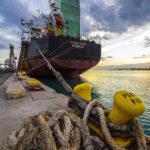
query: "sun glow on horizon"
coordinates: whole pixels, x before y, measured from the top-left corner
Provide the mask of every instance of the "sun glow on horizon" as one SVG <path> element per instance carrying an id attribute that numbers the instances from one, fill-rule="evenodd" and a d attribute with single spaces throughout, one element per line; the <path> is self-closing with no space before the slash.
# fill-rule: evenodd
<path id="1" fill-rule="evenodd" d="M 146 57 L 142 56 L 144 57 L 134 58 L 104 58 L 104 60 L 102 60 L 96 65 L 99 66 L 117 66 L 121 65 L 134 64 L 145 64 L 150 63 L 150 56 L 148 57 Z"/>

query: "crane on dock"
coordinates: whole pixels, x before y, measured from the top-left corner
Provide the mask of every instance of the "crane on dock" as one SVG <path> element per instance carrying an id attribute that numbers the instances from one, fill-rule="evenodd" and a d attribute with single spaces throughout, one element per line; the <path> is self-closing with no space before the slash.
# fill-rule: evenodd
<path id="1" fill-rule="evenodd" d="M 10 59 L 6 59 L 5 62 L 5 68 L 9 70 L 10 71 L 14 71 L 16 68 L 16 61 L 14 60 L 18 59 L 14 56 L 14 45 L 13 44 L 9 44 L 10 51 L 9 58 Z"/>

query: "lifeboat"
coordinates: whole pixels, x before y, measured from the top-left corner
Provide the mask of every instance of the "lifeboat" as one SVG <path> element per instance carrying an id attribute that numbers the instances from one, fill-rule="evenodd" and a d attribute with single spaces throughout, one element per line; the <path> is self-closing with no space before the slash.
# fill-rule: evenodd
<path id="1" fill-rule="evenodd" d="M 54 14 L 54 17 L 56 21 L 57 26 L 62 26 L 63 21 L 62 20 L 59 16 L 58 14 Z"/>

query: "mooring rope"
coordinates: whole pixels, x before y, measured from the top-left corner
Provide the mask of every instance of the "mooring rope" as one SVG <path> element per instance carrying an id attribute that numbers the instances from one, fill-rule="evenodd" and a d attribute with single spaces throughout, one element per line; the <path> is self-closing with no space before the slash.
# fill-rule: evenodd
<path id="1" fill-rule="evenodd" d="M 98 111 L 100 121 L 101 129 L 106 141 L 110 146 L 113 150 L 125 150 L 125 149 L 120 147 L 114 140 L 110 133 L 107 125 L 106 120 L 104 113 L 104 111 L 102 107 L 96 107 L 97 113 Z M 96 100 L 94 100 L 90 102 L 87 107 L 84 114 L 83 119 L 83 120 L 86 125 L 90 112 L 94 106 L 98 106 L 99 104 L 100 103 Z"/>
<path id="2" fill-rule="evenodd" d="M 82 149 L 89 150 L 93 150 L 94 147 L 92 142 L 94 141 L 98 145 L 99 149 L 104 147 L 104 143 L 97 137 L 93 136 L 91 136 L 89 130 L 82 120 L 77 117 L 77 116 L 69 114 L 69 113 L 65 111 L 61 111 L 57 112 L 54 116 L 52 113 L 45 111 L 47 112 L 42 112 L 38 115 L 32 116 L 25 119 L 23 128 L 20 129 L 12 132 L 10 135 L 3 140 L 3 150 L 56 150 L 78 150 L 82 148 Z"/>
<path id="3" fill-rule="evenodd" d="M 75 48 L 70 48 L 65 51 L 59 54 L 54 57 L 49 59 L 48 61 L 50 62 L 51 61 L 55 58 L 62 56 L 69 52 L 73 50 Z M 33 67 L 28 71 L 27 70 L 27 74 L 28 74 L 34 70 L 38 69 L 40 67 L 45 65 L 47 63 L 44 61 L 38 65 Z M 48 56 L 47 55 L 47 57 L 48 57 Z"/>
<path id="4" fill-rule="evenodd" d="M 147 150 L 146 138 L 144 134 L 143 130 L 140 124 L 140 123 L 136 117 L 135 119 L 134 117 L 133 122 L 136 127 L 136 132 L 135 130 L 136 136 L 136 140 L 138 144 L 138 150 Z"/>
<path id="5" fill-rule="evenodd" d="M 56 55 L 52 58 L 51 57 L 49 61 L 53 60 L 55 58 L 60 57 L 66 54 L 67 53 L 71 52 L 74 48 L 70 47 L 72 48 L 67 49 L 67 50 L 60 53 Z M 43 62 L 38 65 L 33 67 L 29 70 L 27 71 L 27 75 L 28 74 L 34 70 L 38 69 L 40 67 L 45 65 L 46 64 L 45 59 Z M 69 41 L 67 41 L 61 45 L 49 54 L 48 53 L 47 58 L 59 49 Z M 33 42 L 36 48 L 38 47 L 39 49 L 39 47 L 36 42 L 35 40 L 34 42 Z"/>
<path id="6" fill-rule="evenodd" d="M 106 122 L 106 118 L 107 118 L 104 114 L 104 112 L 103 107 L 99 107 L 100 105 L 98 101 L 96 100 L 94 100 L 90 102 L 87 107 L 84 113 L 83 120 L 85 124 L 86 124 L 91 111 L 93 108 L 95 106 L 99 116 L 100 122 L 100 127 L 104 136 L 105 140 L 110 147 L 114 150 L 126 150 L 126 149 L 121 147 L 114 141 L 113 137 L 112 137 L 107 124 Z M 146 139 L 146 137 L 145 136 L 142 128 L 139 121 L 135 118 L 134 117 L 133 122 L 134 124 L 132 125 L 136 127 L 136 139 L 138 146 L 138 150 L 147 150 Z"/>

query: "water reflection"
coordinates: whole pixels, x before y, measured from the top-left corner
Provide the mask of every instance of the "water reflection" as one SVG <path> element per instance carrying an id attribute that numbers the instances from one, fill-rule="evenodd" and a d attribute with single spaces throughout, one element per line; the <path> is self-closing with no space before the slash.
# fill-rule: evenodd
<path id="1" fill-rule="evenodd" d="M 93 88 L 92 93 L 97 95 L 97 99 L 104 103 L 105 106 L 111 108 L 113 104 L 113 98 L 115 93 L 120 90 L 127 90 L 132 92 L 141 97 L 146 105 L 146 109 L 145 113 L 141 116 L 139 118 L 141 122 L 145 132 L 148 135 L 150 135 L 150 91 L 150 71 L 107 71 L 95 70 L 91 70 L 81 76 L 82 80 L 89 82 L 91 84 Z"/>
<path id="2" fill-rule="evenodd" d="M 102 102 L 105 106 L 111 108 L 113 104 L 114 95 L 117 91 L 122 90 L 127 90 L 132 92 L 141 97 L 146 105 L 146 109 L 145 113 L 141 116 L 139 118 L 142 124 L 145 133 L 150 136 L 150 125 L 149 127 L 150 121 L 150 75 L 150 71 L 115 71 L 117 70 L 111 71 L 91 70 L 89 70 L 89 71 L 81 75 L 79 79 L 77 80 L 67 80 L 67 81 L 70 85 L 73 88 L 76 84 L 87 82 L 91 84 L 92 88 L 92 97 L 97 99 Z M 54 79 L 41 79 L 44 83 L 53 88 L 57 90 L 57 92 L 63 93 L 67 94 L 65 92 L 58 82 Z"/>

